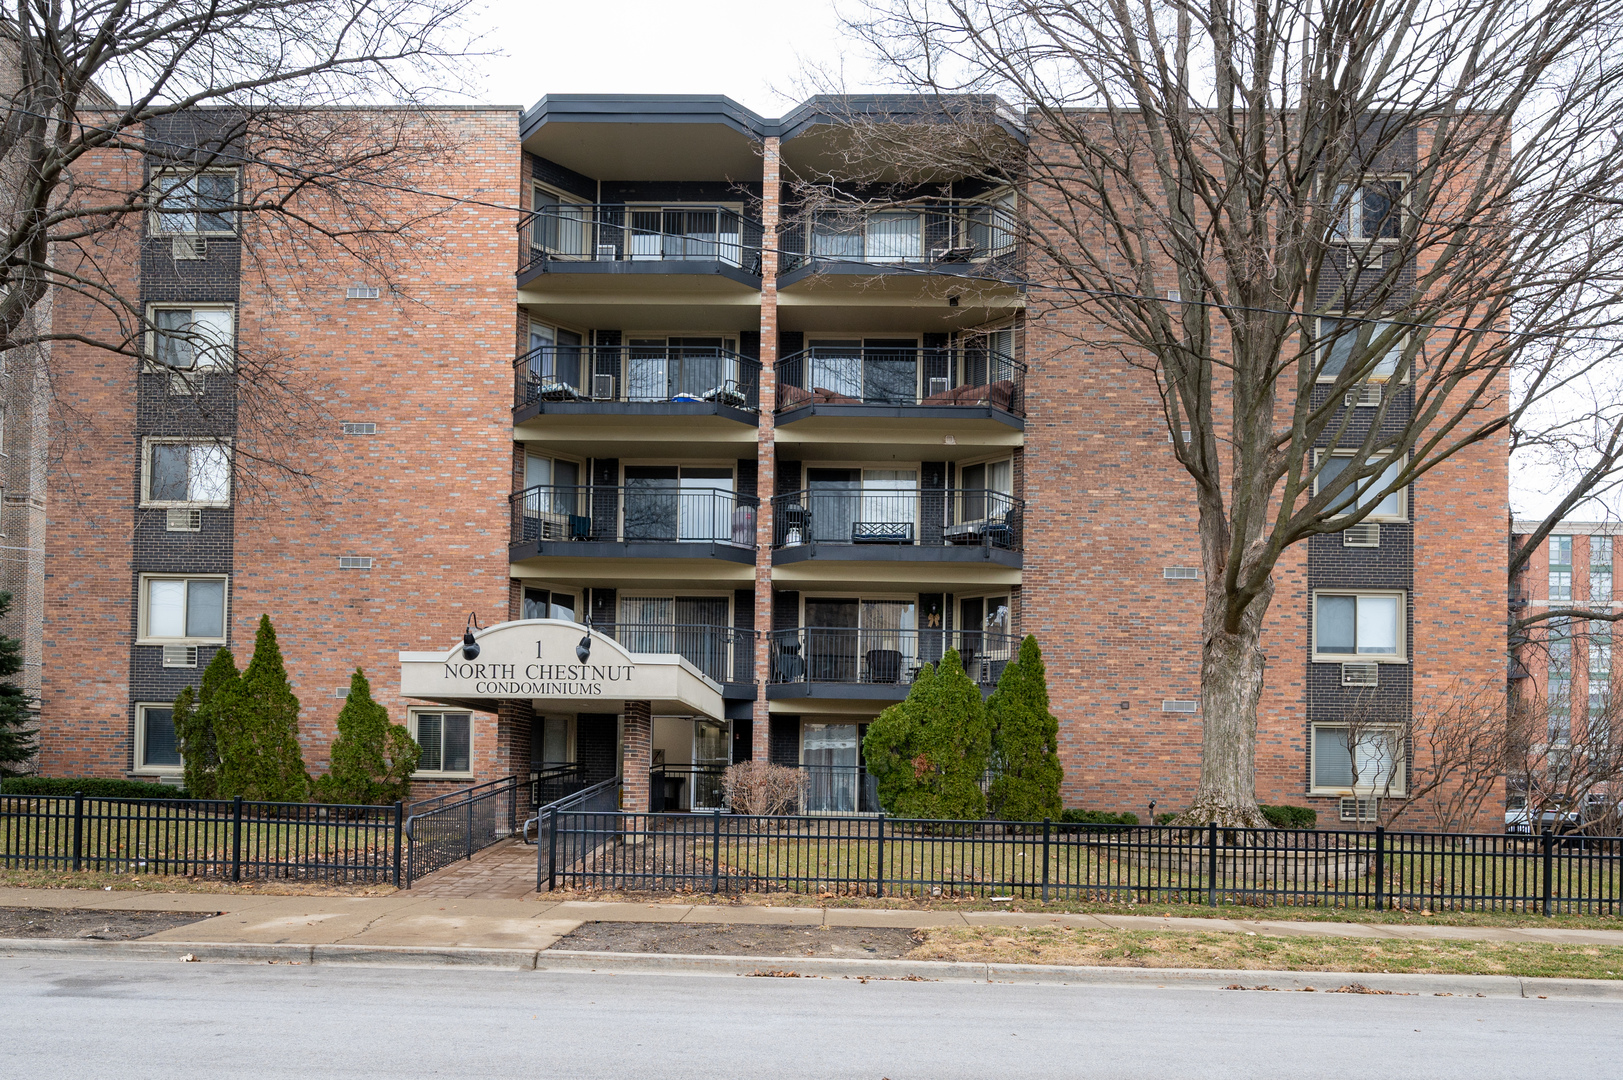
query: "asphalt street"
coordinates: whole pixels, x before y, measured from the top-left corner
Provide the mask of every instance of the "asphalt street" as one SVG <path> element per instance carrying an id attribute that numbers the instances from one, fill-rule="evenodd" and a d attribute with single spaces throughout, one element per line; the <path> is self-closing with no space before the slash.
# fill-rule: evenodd
<path id="1" fill-rule="evenodd" d="M 941 1080 L 954 1077 L 1191 1078 L 1335 1077 L 1522 1078 L 1530 1071 L 1571 1080 L 1616 1075 L 1623 1048 L 1623 1003 L 894 981 L 679 975 L 618 975 L 506 971 L 86 961 L 22 958 L 0 961 L 0 1076 L 23 1078 L 265 1077 L 404 1078 L 422 1077 L 627 1078 L 844 1078 Z"/>

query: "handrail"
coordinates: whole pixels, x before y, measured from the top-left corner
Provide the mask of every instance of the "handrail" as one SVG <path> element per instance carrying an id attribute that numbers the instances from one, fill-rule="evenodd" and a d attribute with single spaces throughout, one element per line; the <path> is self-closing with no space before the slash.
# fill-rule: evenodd
<path id="1" fill-rule="evenodd" d="M 989 405 L 1023 416 L 1026 365 L 998 350 L 970 347 L 846 347 L 821 345 L 785 356 L 776 363 L 778 412 L 807 405 L 913 405 L 935 407 Z"/>
<path id="2" fill-rule="evenodd" d="M 1011 256 L 1017 252 L 1018 218 L 1007 206 L 996 200 L 975 199 L 967 200 L 926 200 L 884 205 L 822 206 L 790 215 L 779 229 L 779 244 L 784 250 L 782 271 L 786 273 L 805 265 L 840 263 L 889 264 L 953 264 L 976 263 Z"/>
<path id="3" fill-rule="evenodd" d="M 476 853 L 510 835 L 517 824 L 520 781 L 517 776 L 509 776 L 415 804 L 402 829 L 406 843 L 404 883 L 408 889 L 417 879 Z M 504 796 L 506 800 L 505 811 L 501 803 Z M 419 835 L 426 829 L 428 835 Z"/>
<path id="4" fill-rule="evenodd" d="M 736 682 L 753 683 L 752 671 L 756 631 L 722 624 L 700 624 L 633 622 L 592 624 L 593 629 L 612 638 L 634 653 L 675 653 L 686 659 L 708 677 L 719 683 Z"/>
<path id="5" fill-rule="evenodd" d="M 544 344 L 515 359 L 515 408 L 536 402 L 633 403 L 712 403 L 750 411 L 759 409 L 760 361 L 727 348 L 707 346 L 597 346 Z"/>
<path id="6" fill-rule="evenodd" d="M 408 827 L 412 817 L 438 808 L 437 804 L 467 799 L 484 791 L 517 780 L 516 774 L 505 777 L 462 788 L 408 804 L 406 810 Z"/>
<path id="7" fill-rule="evenodd" d="M 774 545 L 782 548 L 814 543 L 860 545 L 948 547 L 968 546 L 1020 551 L 1025 502 L 994 489 L 894 489 L 854 487 L 848 490 L 806 489 L 774 496 Z"/>
<path id="8" fill-rule="evenodd" d="M 510 495 L 512 543 L 541 540 L 655 543 L 717 543 L 753 550 L 756 544 L 755 523 L 759 497 L 717 488 L 682 488 L 650 484 L 645 486 L 536 485 Z"/>
<path id="9" fill-rule="evenodd" d="M 668 261 L 721 263 L 755 275 L 760 274 L 763 225 L 732 208 L 713 205 L 677 203 L 646 205 L 618 204 L 559 204 L 521 214 L 517 228 L 527 254 L 521 258 L 520 275 L 536 268 L 595 262 L 653 262 Z"/>
<path id="10" fill-rule="evenodd" d="M 1019 637 L 999 632 L 927 629 L 886 629 L 862 627 L 801 627 L 771 632 L 769 680 L 773 683 L 896 684 L 909 685 L 925 663 L 937 663 L 948 649 L 956 649 L 970 679 L 983 687 L 995 686 L 1007 664 L 1018 654 Z"/>

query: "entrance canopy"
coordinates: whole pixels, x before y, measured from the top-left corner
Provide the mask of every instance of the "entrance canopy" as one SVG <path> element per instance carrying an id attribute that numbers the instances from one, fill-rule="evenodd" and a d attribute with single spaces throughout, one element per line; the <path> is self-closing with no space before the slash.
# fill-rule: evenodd
<path id="1" fill-rule="evenodd" d="M 444 652 L 400 652 L 401 696 L 442 704 L 491 712 L 504 700 L 530 700 L 539 711 L 621 712 L 624 700 L 647 700 L 654 714 L 700 714 L 721 720 L 724 716 L 721 687 L 680 655 L 630 653 L 614 640 L 584 625 L 556 618 L 509 621 L 474 633 L 480 655 L 465 660 L 461 643 Z"/>

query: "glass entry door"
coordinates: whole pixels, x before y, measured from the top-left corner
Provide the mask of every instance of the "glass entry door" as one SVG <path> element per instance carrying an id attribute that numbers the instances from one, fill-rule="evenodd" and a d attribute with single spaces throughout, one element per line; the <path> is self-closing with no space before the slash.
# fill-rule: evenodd
<path id="1" fill-rule="evenodd" d="M 722 772 L 730 765 L 731 743 L 727 722 L 707 719 L 694 719 L 692 759 L 696 767 L 694 771 L 691 806 L 693 810 L 712 810 L 722 808 Z"/>
<path id="2" fill-rule="evenodd" d="M 856 724 L 822 724 L 808 723 L 803 726 L 803 765 L 807 774 L 806 802 L 805 811 L 812 813 L 855 813 L 858 808 L 858 729 Z"/>

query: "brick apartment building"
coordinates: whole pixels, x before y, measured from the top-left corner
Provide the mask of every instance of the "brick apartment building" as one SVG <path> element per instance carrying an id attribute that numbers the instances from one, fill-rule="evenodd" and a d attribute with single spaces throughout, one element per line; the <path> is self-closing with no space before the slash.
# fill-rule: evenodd
<path id="1" fill-rule="evenodd" d="M 289 504 L 235 497 L 220 448 L 173 432 L 234 422 L 233 381 L 223 366 L 189 376 L 85 353 L 64 367 L 65 392 L 97 432 L 78 452 L 81 503 L 50 521 L 42 772 L 171 778 L 179 772 L 167 705 L 224 644 L 245 661 L 260 613 L 272 616 L 301 702 L 306 763 L 321 770 L 350 670 L 365 667 L 379 697 L 425 746 L 421 777 L 427 789 L 568 765 L 590 781 L 623 772 L 627 805 L 717 806 L 720 766 L 753 757 L 808 768 L 813 810 L 877 811 L 859 756 L 863 727 L 949 646 L 988 692 L 1024 633 L 1044 647 L 1070 805 L 1119 810 L 1182 806 L 1198 781 L 1200 566 L 1191 486 L 1174 460 L 1150 379 L 1073 336 L 1079 314 L 1023 287 L 1017 191 L 976 176 L 955 177 L 869 212 L 809 209 L 790 179 L 841 180 L 840 112 L 815 99 L 774 121 L 720 97 L 552 96 L 530 110 L 450 109 L 437 118 L 461 133 L 463 160 L 437 182 L 470 200 L 430 223 L 436 256 L 416 269 L 407 306 L 341 262 L 301 267 L 296 278 L 240 271 L 240 223 L 228 217 L 153 220 L 115 256 L 137 281 L 155 323 L 215 326 L 224 343 L 266 342 L 324 371 L 332 423 L 324 461 L 340 492 Z M 1458 677 L 1503 678 L 1505 446 L 1493 442 L 1456 456 L 1349 534 L 1320 537 L 1286 555 L 1268 625 L 1268 689 L 1258 725 L 1258 798 L 1354 813 L 1344 718 L 1355 694 L 1374 693 L 1396 719 L 1423 689 Z M 470 611 L 488 626 L 471 661 L 459 649 Z M 1376 386 L 1405 409 L 1408 389 Z"/>

